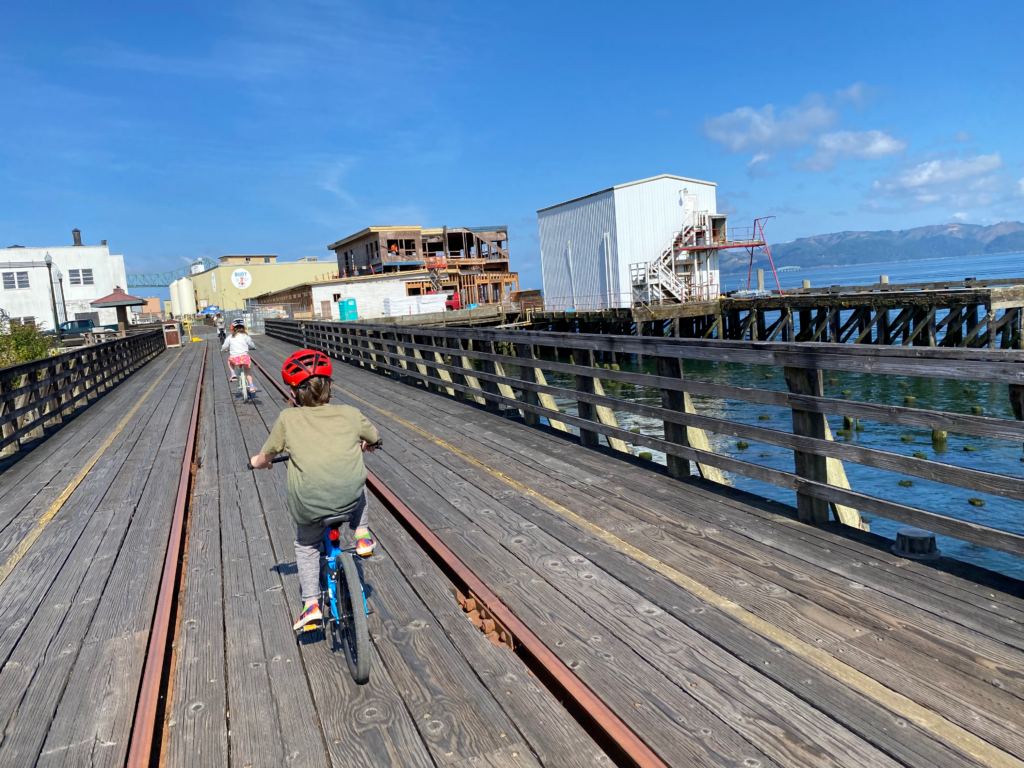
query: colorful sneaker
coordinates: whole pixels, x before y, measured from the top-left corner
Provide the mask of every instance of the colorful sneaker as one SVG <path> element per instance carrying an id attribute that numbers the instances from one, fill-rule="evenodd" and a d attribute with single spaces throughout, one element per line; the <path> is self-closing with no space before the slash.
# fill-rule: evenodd
<path id="1" fill-rule="evenodd" d="M 237 380 L 237 378 L 236 374 L 232 373 L 230 377 L 230 381 L 233 382 Z"/>
<path id="2" fill-rule="evenodd" d="M 368 534 L 356 538 L 356 554 L 362 557 L 367 557 L 372 554 L 376 545 L 376 541 Z"/>
<path id="3" fill-rule="evenodd" d="M 248 389 L 249 389 L 250 396 L 256 394 L 257 390 L 255 386 L 256 385 L 250 385 Z"/>
<path id="4" fill-rule="evenodd" d="M 305 608 L 299 618 L 293 626 L 293 631 L 298 631 L 302 630 L 308 625 L 322 622 L 323 617 L 318 604 L 312 604 Z"/>

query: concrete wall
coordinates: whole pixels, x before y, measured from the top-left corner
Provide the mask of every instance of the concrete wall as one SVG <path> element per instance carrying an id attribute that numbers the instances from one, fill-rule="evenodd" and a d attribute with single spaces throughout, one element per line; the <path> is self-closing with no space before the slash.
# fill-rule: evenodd
<path id="1" fill-rule="evenodd" d="M 44 258 L 48 251 L 53 261 L 54 289 L 61 321 L 65 319 L 62 307 L 60 286 L 55 278 L 59 270 L 63 275 L 64 304 L 67 319 L 76 319 L 76 314 L 98 313 L 100 324 L 116 324 L 116 309 L 97 309 L 90 306 L 90 302 L 112 293 L 116 285 L 127 290 L 127 284 L 123 256 L 110 253 L 107 246 L 61 246 L 45 248 L 12 248 L 0 249 L 0 272 L 29 272 L 29 289 L 4 290 L 0 282 L 0 305 L 11 317 L 34 317 L 38 326 L 46 330 L 53 330 L 52 307 Z M 70 274 L 71 269 L 91 269 L 93 273 L 93 285 L 71 285 Z"/>
<path id="2" fill-rule="evenodd" d="M 421 271 L 404 276 L 399 273 L 385 276 L 356 278 L 348 281 L 336 281 L 311 285 L 314 317 L 321 317 L 321 302 L 326 301 L 330 302 L 330 319 L 339 320 L 338 300 L 352 298 L 356 300 L 359 319 L 368 319 L 384 317 L 384 298 L 406 297 L 406 282 L 423 282 L 424 276 Z"/>
<path id="3" fill-rule="evenodd" d="M 614 191 L 608 191 L 540 212 L 538 216 L 544 294 L 546 307 L 550 309 L 597 309 L 607 305 L 625 290 L 628 303 L 630 288 L 618 275 L 616 248 L 617 236 Z"/>
<path id="4" fill-rule="evenodd" d="M 191 276 L 199 312 L 207 306 L 215 305 L 222 309 L 243 309 L 247 299 L 253 299 L 262 294 L 336 275 L 336 265 L 330 262 L 278 262 L 280 263 L 219 266 L 211 270 Z M 247 270 L 251 278 L 244 290 L 234 287 L 231 277 L 234 270 L 243 268 Z"/>

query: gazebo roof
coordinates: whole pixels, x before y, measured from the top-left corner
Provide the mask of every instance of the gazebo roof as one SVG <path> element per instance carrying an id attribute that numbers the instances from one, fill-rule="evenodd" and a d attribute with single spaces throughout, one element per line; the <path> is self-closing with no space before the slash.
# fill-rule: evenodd
<path id="1" fill-rule="evenodd" d="M 126 294 L 119 286 L 115 286 L 113 293 L 90 303 L 91 306 L 99 308 L 113 307 L 141 306 L 147 304 L 145 299 Z"/>

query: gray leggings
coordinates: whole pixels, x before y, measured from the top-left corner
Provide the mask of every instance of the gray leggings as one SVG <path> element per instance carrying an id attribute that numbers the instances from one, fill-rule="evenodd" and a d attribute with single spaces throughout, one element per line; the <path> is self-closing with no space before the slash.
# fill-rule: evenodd
<path id="1" fill-rule="evenodd" d="M 296 525 L 295 555 L 301 595 L 304 602 L 318 600 L 320 591 L 319 577 L 320 573 L 320 562 L 325 528 L 320 522 L 308 525 Z M 354 530 L 368 527 L 368 508 L 365 488 L 356 507 L 353 511 L 350 526 Z"/>

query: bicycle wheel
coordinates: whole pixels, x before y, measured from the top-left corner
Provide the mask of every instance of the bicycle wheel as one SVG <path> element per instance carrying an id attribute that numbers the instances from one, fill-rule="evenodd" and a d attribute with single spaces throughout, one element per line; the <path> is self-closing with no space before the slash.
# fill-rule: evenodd
<path id="1" fill-rule="evenodd" d="M 239 383 L 243 403 L 248 399 L 248 391 L 244 367 L 238 366 L 236 370 L 237 372 L 237 379 Z"/>
<path id="2" fill-rule="evenodd" d="M 361 685 L 368 682 L 370 670 L 370 643 L 362 583 L 351 553 L 343 551 L 338 558 L 340 569 L 338 584 L 339 611 L 346 615 L 341 620 L 340 627 L 346 659 L 352 676 L 355 682 Z"/>

